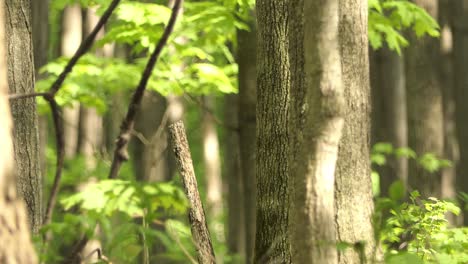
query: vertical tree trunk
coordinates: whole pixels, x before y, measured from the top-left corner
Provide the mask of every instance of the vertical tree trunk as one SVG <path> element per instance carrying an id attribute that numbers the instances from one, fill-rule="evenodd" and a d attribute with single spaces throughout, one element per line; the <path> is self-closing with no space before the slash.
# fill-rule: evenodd
<path id="1" fill-rule="evenodd" d="M 246 264 L 246 236 L 245 213 L 245 195 L 240 160 L 240 150 L 239 135 L 238 131 L 233 128 L 239 127 L 238 116 L 238 95 L 230 94 L 225 95 L 224 110 L 224 121 L 228 128 L 226 129 L 224 143 L 225 141 L 224 160 L 224 177 L 227 183 L 227 211 L 228 217 L 227 224 L 227 241 L 229 252 L 233 254 L 238 254 Z"/>
<path id="2" fill-rule="evenodd" d="M 456 199 L 456 169 L 458 165 L 458 143 L 456 135 L 454 84 L 453 62 L 454 58 L 453 53 L 453 36 L 452 32 L 453 16 L 451 8 L 454 6 L 455 1 L 449 0 L 438 0 L 439 12 L 439 24 L 441 28 L 440 46 L 441 56 L 441 62 L 439 65 L 439 71 L 440 81 L 442 92 L 443 104 L 443 111 L 444 157 L 454 162 L 453 166 L 443 169 L 442 173 L 441 190 L 441 198 Z"/>
<path id="3" fill-rule="evenodd" d="M 69 57 L 73 56 L 73 55 L 80 45 L 82 38 L 82 19 L 81 8 L 79 4 L 75 4 L 66 7 L 63 13 L 62 29 L 61 50 L 62 56 Z M 77 103 L 70 107 L 65 107 L 63 110 L 63 118 L 65 146 L 65 155 L 68 159 L 74 157 L 77 151 L 78 137 L 79 107 L 78 103 Z"/>
<path id="4" fill-rule="evenodd" d="M 219 143 L 216 125 L 212 115 L 214 108 L 214 98 L 210 96 L 204 96 L 203 99 L 204 108 L 211 112 L 204 111 L 203 113 L 202 122 L 203 160 L 205 171 L 205 176 L 207 192 L 207 196 L 208 214 L 215 219 L 220 217 L 223 209 L 222 192 L 221 166 L 220 162 Z"/>
<path id="5" fill-rule="evenodd" d="M 237 33 L 238 45 L 237 58 L 238 56 L 239 74 L 238 76 L 239 84 L 238 110 L 239 124 L 240 156 L 244 190 L 245 230 L 245 245 L 246 259 L 248 264 L 253 260 L 255 243 L 256 203 L 256 128 L 256 102 L 257 98 L 256 77 L 256 62 L 257 32 L 255 22 L 253 19 L 249 24 L 250 31 L 239 30 Z"/>
<path id="6" fill-rule="evenodd" d="M 372 133 L 371 142 L 374 144 L 378 142 L 390 142 L 395 148 L 407 147 L 407 125 L 406 94 L 404 68 L 404 63 L 402 57 L 387 47 L 383 47 L 377 51 L 373 52 L 370 57 L 371 61 L 372 113 Z M 377 168 L 380 176 L 380 189 L 383 196 L 388 195 L 388 188 L 395 180 L 401 180 L 406 186 L 407 180 L 408 160 L 405 158 L 397 158 L 389 155 L 385 166 Z"/>
<path id="7" fill-rule="evenodd" d="M 33 233 L 37 232 L 42 220 L 42 176 L 41 178 L 38 138 L 38 125 L 35 98 L 29 98 L 15 101 L 11 103 L 12 112 L 14 124 L 14 146 L 16 166 L 16 174 L 18 191 L 25 201 L 27 207 L 29 223 Z M 26 94 L 34 92 L 34 75 L 32 31 L 31 24 L 31 6 L 29 0 L 6 0 L 6 34 L 7 48 L 8 80 L 10 93 L 15 94 Z"/>
<path id="8" fill-rule="evenodd" d="M 342 73 L 344 87 L 344 95 L 346 99 L 345 112 L 345 123 L 340 144 L 335 179 L 335 204 L 336 210 L 335 221 L 338 241 L 356 244 L 357 249 L 362 242 L 365 246 L 365 252 L 359 252 L 351 248 L 339 253 L 339 263 L 361 263 L 360 254 L 369 257 L 373 252 L 374 247 L 372 223 L 371 218 L 373 211 L 372 191 L 369 152 L 370 154 L 370 97 L 367 26 L 367 1 L 341 0 L 339 9 L 340 15 L 339 36 L 340 40 Z"/>
<path id="9" fill-rule="evenodd" d="M 137 116 L 135 127 L 136 132 L 141 134 L 144 138 L 134 140 L 134 156 L 136 175 L 137 179 L 144 181 L 166 181 L 170 179 L 172 173 L 170 169 L 168 158 L 169 158 L 167 145 L 168 141 L 166 128 L 168 119 L 167 106 L 166 99 L 161 95 L 151 91 L 146 93 L 143 99 L 141 108 Z"/>
<path id="10" fill-rule="evenodd" d="M 49 0 L 40 0 L 36 1 L 31 1 L 32 9 L 32 29 L 34 52 L 34 62 L 36 81 L 43 77 L 39 73 L 40 68 L 46 64 L 48 59 L 49 43 Z M 38 120 L 39 124 L 39 144 L 41 164 L 41 174 L 45 176 L 46 168 L 46 154 L 45 152 L 47 143 L 48 120 L 46 115 L 40 115 Z"/>
<path id="11" fill-rule="evenodd" d="M 456 113 L 456 126 L 458 139 L 460 150 L 460 159 L 457 171 L 457 177 L 456 181 L 458 189 L 457 191 L 462 191 L 468 194 L 468 116 L 468 75 L 466 72 L 468 60 L 468 32 L 466 28 L 468 23 L 468 0 L 455 0 L 454 3 L 454 27 L 453 42 L 454 63 L 453 67 L 454 71 L 455 87 Z M 465 213 L 464 220 L 464 225 L 468 225 L 468 217 Z"/>
<path id="12" fill-rule="evenodd" d="M 94 108 L 89 108 L 81 106 L 79 110 L 79 115 L 77 151 L 85 158 L 85 163 L 88 169 L 93 169 L 96 165 L 95 156 L 94 158 L 95 153 L 99 151 L 102 140 L 102 119 Z M 85 37 L 91 33 L 100 18 L 96 13 L 96 8 L 89 8 L 82 11 L 82 17 L 83 37 Z M 102 48 L 95 51 L 96 56 L 112 56 L 112 50 L 107 55 Z M 97 39 L 101 39 L 104 34 L 104 30 L 102 30 L 97 34 Z"/>
<path id="13" fill-rule="evenodd" d="M 408 114 L 408 139 L 409 147 L 413 149 L 420 155 L 429 152 L 441 157 L 443 153 L 443 124 L 442 97 L 441 89 L 439 84 L 437 67 L 434 61 L 437 61 L 439 52 L 438 43 L 437 39 L 427 36 L 418 39 L 412 33 L 409 39 L 411 44 L 407 49 L 406 58 L 406 66 Z M 413 160 L 409 161 L 409 186 L 413 189 L 418 189 L 424 197 L 431 196 L 440 197 L 441 191 L 441 172 L 431 173 L 424 169 Z M 417 0 L 414 2 L 424 8 L 432 17 L 437 18 L 437 0 Z"/>
<path id="14" fill-rule="evenodd" d="M 28 227 L 25 206 L 17 194 L 14 166 L 12 134 L 12 123 L 7 96 L 8 92 L 6 50 L 5 44 L 6 40 L 5 31 L 5 8 L 7 8 L 7 12 L 21 12 L 13 2 L 8 1 L 0 3 L 0 125 L 0 218 L 0 257 L 0 263 L 33 264 L 37 263 L 37 259 L 30 238 L 30 233 Z M 11 13 L 9 19 L 14 17 Z M 19 0 L 16 4 L 22 4 Z"/>
<path id="15" fill-rule="evenodd" d="M 338 263 L 336 244 L 334 199 L 334 179 L 336 162 L 338 157 L 338 148 L 343 126 L 345 101 L 343 94 L 343 85 L 341 75 L 341 67 L 338 32 L 339 18 L 339 0 L 323 0 L 321 1 L 294 1 L 291 10 L 290 46 L 291 86 L 291 148 L 292 158 L 290 163 L 291 169 L 291 210 L 290 223 L 292 259 L 294 263 Z"/>
<path id="16" fill-rule="evenodd" d="M 288 47 L 289 11 L 289 0 L 257 0 L 258 49 L 257 66 L 257 154 L 256 158 L 257 194 L 256 236 L 255 245 L 255 263 L 291 263 L 288 227 L 289 195 L 289 147 L 288 126 L 290 74 L 289 69 Z"/>

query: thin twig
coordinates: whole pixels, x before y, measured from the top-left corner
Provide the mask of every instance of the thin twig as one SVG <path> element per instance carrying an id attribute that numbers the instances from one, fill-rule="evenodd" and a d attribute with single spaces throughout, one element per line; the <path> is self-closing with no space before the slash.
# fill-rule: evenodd
<path id="1" fill-rule="evenodd" d="M 110 180 L 117 178 L 120 168 L 123 162 L 127 161 L 129 157 L 127 149 L 128 143 L 131 137 L 131 133 L 134 125 L 135 117 L 140 106 L 149 78 L 150 78 L 155 65 L 158 59 L 172 32 L 180 10 L 183 0 L 176 0 L 173 7 L 171 16 L 167 25 L 160 39 L 145 68 L 139 83 L 132 97 L 126 116 L 121 125 L 120 133 L 116 141 L 116 146 L 109 176 Z"/>
<path id="2" fill-rule="evenodd" d="M 92 31 L 81 44 L 80 46 L 56 80 L 51 86 L 48 92 L 43 95 L 42 96 L 48 101 L 51 108 L 55 127 L 56 135 L 57 159 L 56 171 L 53 185 L 47 205 L 46 214 L 45 213 L 43 224 L 47 224 L 50 223 L 59 190 L 64 160 L 64 141 L 62 127 L 61 123 L 60 108 L 56 102 L 55 96 L 61 87 L 66 78 L 81 57 L 91 48 L 98 33 L 108 20 L 120 1 L 121 0 L 113 0 L 108 7 Z"/>
<path id="3" fill-rule="evenodd" d="M 50 93 L 46 92 L 33 92 L 35 93 L 21 94 L 12 94 L 8 96 L 9 100 L 26 99 L 26 98 L 37 97 L 45 97 Z"/>

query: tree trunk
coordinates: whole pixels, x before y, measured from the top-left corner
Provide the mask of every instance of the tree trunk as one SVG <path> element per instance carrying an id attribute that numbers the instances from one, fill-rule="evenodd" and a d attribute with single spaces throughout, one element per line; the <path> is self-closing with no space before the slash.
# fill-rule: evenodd
<path id="1" fill-rule="evenodd" d="M 37 232 L 42 222 L 42 180 L 40 168 L 39 148 L 38 139 L 38 125 L 35 98 L 12 101 L 11 106 L 14 124 L 14 148 L 15 154 L 17 186 L 19 194 L 25 200 L 27 208 L 30 227 L 33 233 Z M 26 0 L 6 0 L 6 30 L 7 52 L 8 74 L 8 81 L 11 94 L 26 94 L 34 92 L 34 74 L 32 33 L 31 22 L 31 8 L 30 1 Z"/>
<path id="2" fill-rule="evenodd" d="M 168 140 L 166 128 L 168 122 L 167 103 L 165 98 L 159 94 L 151 91 L 146 93 L 143 99 L 141 108 L 137 116 L 135 127 L 136 132 L 140 134 L 143 138 L 137 138 L 134 142 L 134 158 L 136 174 L 137 179 L 150 182 L 161 181 L 166 181 L 171 178 L 172 172 L 169 165 Z"/>
<path id="3" fill-rule="evenodd" d="M 456 182 L 458 187 L 456 191 L 462 191 L 468 194 L 468 121 L 467 117 L 468 113 L 468 75 L 466 72 L 468 60 L 468 32 L 467 28 L 468 22 L 468 0 L 456 0 L 454 11 L 453 40 L 454 66 L 453 64 L 455 85 L 456 115 L 456 126 L 458 138 L 460 155 L 459 165 L 457 169 L 457 177 Z M 468 217 L 465 212 L 463 224 L 468 226 Z"/>
<path id="4" fill-rule="evenodd" d="M 442 92 L 443 117 L 444 151 L 444 157 L 452 161 L 454 166 L 443 169 L 442 173 L 441 192 L 441 198 L 456 199 L 456 172 L 458 164 L 458 143 L 456 135 L 455 104 L 454 90 L 453 51 L 453 33 L 452 35 L 453 16 L 451 8 L 454 6 L 455 1 L 449 0 L 438 0 L 439 12 L 439 24 L 441 28 L 440 46 L 441 56 L 441 62 L 438 67 Z"/>
<path id="5" fill-rule="evenodd" d="M 370 159 L 369 155 L 370 151 L 370 97 L 367 26 L 367 1 L 341 0 L 339 9 L 340 15 L 339 35 L 340 41 L 342 73 L 346 103 L 344 111 L 345 115 L 345 123 L 339 149 L 337 165 L 335 176 L 335 205 L 336 211 L 335 220 L 337 237 L 338 241 L 354 244 L 357 249 L 364 243 L 364 252 L 350 248 L 343 252 L 339 252 L 338 263 L 360 263 L 363 256 L 369 257 L 374 251 L 373 231 L 371 218 L 373 211 Z"/>
<path id="6" fill-rule="evenodd" d="M 257 0 L 258 49 L 257 70 L 257 154 L 256 158 L 257 192 L 256 234 L 255 247 L 255 263 L 291 263 L 288 229 L 289 194 L 289 147 L 288 126 L 290 74 L 289 69 L 288 47 L 289 13 L 289 0 Z"/>
<path id="7" fill-rule="evenodd" d="M 248 264 L 253 260 L 255 243 L 256 203 L 256 112 L 256 102 L 257 98 L 256 87 L 256 60 L 257 32 L 255 22 L 253 19 L 249 24 L 250 31 L 239 30 L 237 33 L 238 47 L 237 56 L 238 58 L 239 72 L 238 78 L 239 82 L 239 90 L 238 105 L 240 152 L 241 166 L 244 188 L 245 230 L 245 245 L 246 259 Z"/>
<path id="8" fill-rule="evenodd" d="M 75 4 L 66 7 L 63 13 L 61 49 L 62 56 L 69 57 L 73 56 L 73 55 L 80 45 L 82 38 L 82 19 L 81 8 L 79 4 Z M 65 143 L 65 155 L 68 159 L 74 157 L 77 151 L 78 139 L 79 108 L 79 103 L 75 103 L 70 107 L 65 107 L 63 110 L 63 120 L 64 130 L 63 128 Z"/>
<path id="9" fill-rule="evenodd" d="M 17 1 L 8 1 L 0 5 L 0 125 L 0 166 L 0 221 L 2 224 L 0 226 L 0 263 L 33 264 L 37 263 L 36 255 L 32 244 L 30 240 L 30 233 L 28 228 L 26 212 L 23 202 L 18 195 L 15 187 L 16 183 L 14 167 L 12 133 L 12 123 L 7 96 L 8 92 L 6 50 L 4 45 L 6 40 L 5 31 L 5 8 L 10 19 L 16 17 L 11 13 L 22 11 L 17 6 L 25 3 Z M 18 21 L 10 20 L 8 24 L 18 26 Z M 23 6 L 25 10 L 29 10 L 29 6 Z M 22 25 L 30 25 L 23 21 Z M 12 32 L 9 27 L 7 34 Z"/>
<path id="10" fill-rule="evenodd" d="M 49 42 L 49 0 L 40 0 L 36 1 L 31 1 L 32 9 L 32 29 L 34 52 L 34 62 L 36 82 L 43 77 L 39 72 L 40 68 L 46 64 L 48 60 Z M 40 115 L 38 120 L 39 124 L 39 145 L 41 164 L 40 162 L 41 171 L 41 175 L 46 175 L 46 153 L 48 125 L 48 119 L 46 115 Z"/>
<path id="11" fill-rule="evenodd" d="M 203 107 L 209 111 L 203 111 L 202 123 L 203 159 L 206 185 L 208 213 L 212 219 L 219 219 L 223 211 L 222 190 L 221 168 L 220 159 L 218 134 L 215 122 L 212 115 L 214 108 L 214 98 L 210 96 L 203 96 Z"/>
<path id="12" fill-rule="evenodd" d="M 407 92 L 409 145 L 419 155 L 426 153 L 432 153 L 439 157 L 443 155 L 443 125 L 442 96 L 440 86 L 438 80 L 438 75 L 437 67 L 434 63 L 438 58 L 439 51 L 438 44 L 438 40 L 428 36 L 417 38 L 412 34 L 410 38 L 411 45 L 407 48 L 406 59 Z M 421 166 L 414 160 L 409 161 L 409 184 L 410 188 L 419 190 L 424 197 L 433 196 L 440 197 L 441 191 L 441 172 L 430 173 Z M 414 2 L 424 8 L 429 14 L 435 18 L 437 17 L 437 0 L 418 0 Z"/>
<path id="13" fill-rule="evenodd" d="M 371 140 L 372 144 L 380 142 L 387 142 L 392 144 L 396 148 L 407 147 L 407 125 L 406 94 L 404 68 L 404 63 L 402 57 L 387 47 L 384 47 L 374 52 L 371 52 L 370 61 L 371 68 L 372 114 L 372 133 Z M 408 160 L 405 158 L 397 158 L 393 156 L 388 156 L 386 166 L 376 168 L 380 176 L 380 189 L 383 196 L 388 196 L 388 189 L 393 182 L 400 179 L 406 186 L 407 180 Z"/>
<path id="14" fill-rule="evenodd" d="M 345 102 L 343 94 L 343 85 L 341 75 L 341 67 L 338 32 L 339 6 L 339 0 L 324 0 L 322 1 L 298 1 L 291 6 L 292 16 L 290 45 L 291 95 L 291 148 L 292 158 L 290 163 L 291 169 L 291 210 L 290 223 L 292 259 L 294 263 L 338 263 L 336 244 L 336 236 L 334 222 L 335 213 L 334 206 L 334 182 L 335 168 L 338 155 L 338 147 L 343 127 Z"/>
<path id="15" fill-rule="evenodd" d="M 225 141 L 224 160 L 224 177 L 227 183 L 227 211 L 228 217 L 227 224 L 227 243 L 230 254 L 238 254 L 243 261 L 239 261 L 245 264 L 246 254 L 246 236 L 245 213 L 245 195 L 240 160 L 240 151 L 239 134 L 237 130 L 233 129 L 238 127 L 238 95 L 230 94 L 225 95 L 224 109 L 224 122 L 229 128 L 226 129 L 224 143 Z"/>

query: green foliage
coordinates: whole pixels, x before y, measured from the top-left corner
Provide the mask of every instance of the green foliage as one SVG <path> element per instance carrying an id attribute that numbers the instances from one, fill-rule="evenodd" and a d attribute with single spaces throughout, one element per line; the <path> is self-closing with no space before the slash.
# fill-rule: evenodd
<path id="1" fill-rule="evenodd" d="M 439 27 L 436 21 L 423 9 L 410 1 L 404 0 L 368 0 L 369 10 L 368 28 L 369 42 L 374 49 L 381 48 L 385 41 L 391 50 L 395 50 L 399 54 L 401 54 L 401 47 L 405 47 L 409 44 L 407 39 L 400 32 L 405 29 L 412 29 L 418 38 L 427 35 L 433 37 L 439 37 Z"/>
<path id="2" fill-rule="evenodd" d="M 402 193 L 403 185 L 397 182 L 389 188 L 390 197 L 377 199 L 376 204 L 376 212 L 374 216 L 374 226 L 376 230 L 376 236 L 382 247 L 386 256 L 386 263 L 465 263 L 468 259 L 468 243 L 467 228 L 448 228 L 448 222 L 445 217 L 447 213 L 452 213 L 456 215 L 460 214 L 460 208 L 451 202 L 443 201 L 433 197 L 426 199 L 422 199 L 417 191 L 410 192 L 410 202 L 401 202 L 404 197 Z"/>

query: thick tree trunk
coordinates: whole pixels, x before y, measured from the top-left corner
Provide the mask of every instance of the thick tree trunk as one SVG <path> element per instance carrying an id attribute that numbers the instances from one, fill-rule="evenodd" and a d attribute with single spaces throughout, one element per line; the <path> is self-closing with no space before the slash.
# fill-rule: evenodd
<path id="1" fill-rule="evenodd" d="M 39 148 L 38 139 L 38 125 L 35 98 L 17 100 L 11 103 L 12 112 L 14 124 L 14 143 L 17 185 L 18 191 L 25 201 L 27 206 L 29 223 L 33 233 L 37 232 L 42 222 L 42 180 L 40 168 Z M 13 94 L 26 94 L 34 92 L 34 72 L 32 32 L 31 23 L 31 6 L 29 0 L 6 0 L 6 31 L 8 74 L 9 91 Z"/>
<path id="2" fill-rule="evenodd" d="M 438 157 L 442 157 L 443 151 L 443 124 L 442 95 L 438 79 L 437 65 L 433 62 L 438 60 L 439 48 L 437 39 L 427 36 L 420 38 L 416 38 L 413 33 L 410 38 L 411 45 L 407 48 L 406 59 L 406 66 L 408 114 L 408 139 L 409 147 L 416 151 L 418 155 L 431 152 Z M 424 197 L 433 196 L 440 197 L 441 191 L 441 172 L 430 173 L 426 170 L 414 160 L 409 161 L 409 184 L 410 188 L 419 190 Z M 437 0 L 417 0 L 414 2 L 424 8 L 432 17 L 437 18 Z"/>
<path id="3" fill-rule="evenodd" d="M 462 191 L 468 194 L 468 117 L 468 75 L 466 72 L 468 60 L 468 32 L 467 28 L 468 22 L 468 0 L 456 0 L 454 11 L 453 40 L 454 63 L 453 67 L 454 71 L 455 87 L 456 113 L 456 126 L 458 139 L 460 150 L 460 159 L 457 171 L 457 176 L 456 183 L 458 191 Z M 464 219 L 464 225 L 468 225 L 468 215 L 465 214 Z"/>
<path id="4" fill-rule="evenodd" d="M 257 0 L 258 47 L 257 68 L 257 154 L 256 158 L 257 194 L 256 236 L 255 245 L 255 263 L 291 263 L 288 227 L 289 195 L 289 140 L 288 131 L 290 74 L 289 69 L 288 47 L 289 13 L 289 0 Z"/>
<path id="5" fill-rule="evenodd" d="M 228 217 L 227 224 L 227 240 L 228 248 L 230 253 L 239 255 L 241 259 L 245 262 L 246 256 L 246 237 L 245 214 L 245 195 L 240 160 L 240 151 L 239 134 L 237 130 L 227 128 L 225 133 L 224 164 L 224 177 L 227 183 L 227 211 Z M 224 108 L 224 121 L 227 126 L 231 128 L 238 128 L 238 95 L 229 94 L 225 95 Z"/>
<path id="6" fill-rule="evenodd" d="M 402 57 L 387 47 L 383 47 L 377 51 L 373 52 L 370 57 L 372 97 L 372 131 L 371 142 L 374 144 L 380 142 L 389 142 L 396 148 L 407 147 L 407 122 L 406 99 L 406 93 L 404 69 L 404 63 Z M 401 180 L 406 186 L 407 180 L 408 160 L 405 158 L 397 158 L 394 156 L 388 156 L 386 166 L 376 168 L 380 176 L 380 186 L 381 194 L 385 196 L 388 195 L 388 188 L 395 180 Z"/>
<path id="7" fill-rule="evenodd" d="M 336 211 L 335 220 L 337 237 L 338 241 L 356 244 L 356 249 L 360 243 L 364 243 L 364 252 L 351 248 L 339 253 L 339 263 L 360 263 L 360 253 L 364 256 L 370 257 L 374 250 L 373 231 L 371 218 L 373 209 L 369 148 L 370 134 L 370 97 L 367 26 L 367 1 L 340 0 L 340 20 L 339 33 L 341 53 L 342 76 L 346 101 L 345 112 L 345 123 L 340 144 L 335 179 L 335 205 Z"/>
<path id="8" fill-rule="evenodd" d="M 325 0 L 323 1 L 298 1 L 292 4 L 292 15 L 290 47 L 291 83 L 291 148 L 292 158 L 290 163 L 291 169 L 291 210 L 290 223 L 292 259 L 294 263 L 327 263 L 331 264 L 338 263 L 336 241 L 334 199 L 334 190 L 335 168 L 338 155 L 338 148 L 343 126 L 345 101 L 343 94 L 343 85 L 341 75 L 341 67 L 338 32 L 339 18 L 339 0 Z"/>
<path id="9" fill-rule="evenodd" d="M 256 58 L 257 34 L 255 22 L 249 22 L 250 31 L 239 30 L 237 33 L 238 41 L 238 49 L 237 53 L 239 69 L 239 73 L 238 77 L 239 83 L 239 90 L 238 105 L 240 152 L 241 165 L 244 189 L 245 231 L 245 243 L 246 261 L 253 261 L 255 242 L 256 204 L 256 113 L 256 102 L 257 98 L 256 87 Z"/>
<path id="10" fill-rule="evenodd" d="M 61 55 L 67 57 L 71 57 L 79 47 L 82 39 L 82 18 L 81 7 L 77 4 L 66 7 L 63 13 L 61 45 Z M 65 107 L 63 110 L 63 122 L 64 130 L 63 128 L 65 143 L 65 155 L 68 159 L 74 157 L 77 151 L 78 139 L 79 113 L 79 104 L 77 103 L 70 107 Z"/>
<path id="11" fill-rule="evenodd" d="M 0 125 L 0 219 L 0 259 L 0 263 L 33 264 L 37 263 L 36 255 L 32 244 L 30 240 L 30 234 L 27 222 L 26 210 L 23 201 L 19 198 L 15 187 L 16 183 L 14 167 L 12 132 L 12 123 L 7 96 L 8 92 L 6 51 L 5 42 L 5 7 L 9 13 L 9 19 L 14 17 L 10 12 L 21 12 L 17 5 L 11 1 L 0 4 Z M 24 4 L 18 0 L 16 4 Z M 13 25 L 18 26 L 18 22 Z M 23 6 L 28 8 L 30 6 Z M 24 10 L 30 10 L 25 8 Z"/>

